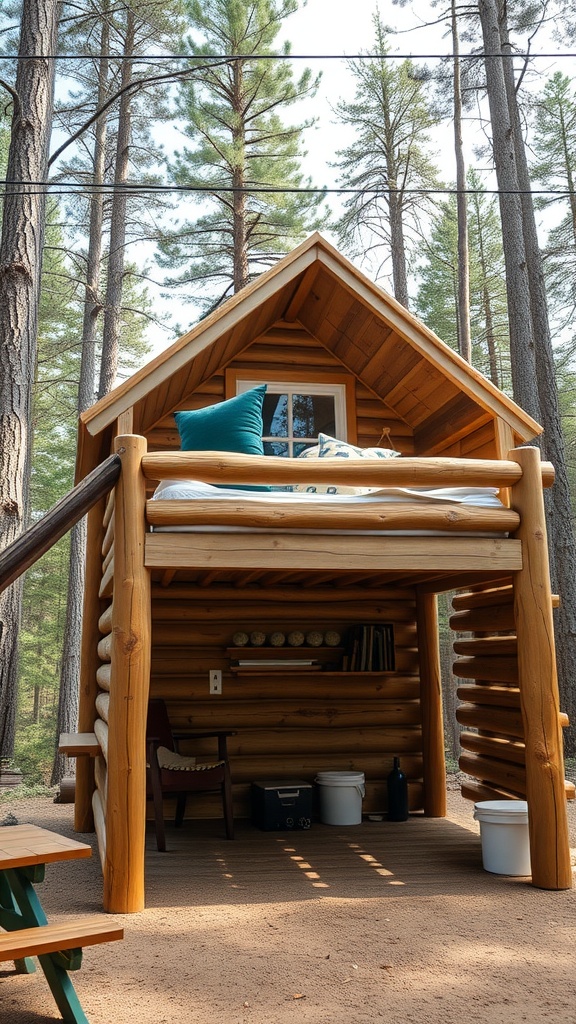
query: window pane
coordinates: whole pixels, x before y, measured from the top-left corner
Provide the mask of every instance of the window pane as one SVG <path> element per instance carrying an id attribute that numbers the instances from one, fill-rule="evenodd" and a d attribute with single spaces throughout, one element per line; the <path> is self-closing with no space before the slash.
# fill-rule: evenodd
<path id="1" fill-rule="evenodd" d="M 316 441 L 312 441 L 308 442 L 304 442 L 294 443 L 293 447 L 294 449 L 294 457 L 298 457 L 303 451 L 316 445 Z"/>
<path id="2" fill-rule="evenodd" d="M 274 456 L 283 457 L 289 455 L 289 446 L 287 442 L 271 441 L 263 441 L 264 454 L 268 456 Z"/>
<path id="3" fill-rule="evenodd" d="M 320 431 L 331 435 L 335 433 L 335 404 L 333 395 L 293 395 L 293 437 L 308 438 L 316 438 Z"/>
<path id="4" fill-rule="evenodd" d="M 279 394 L 267 393 L 264 398 L 262 413 L 263 415 L 263 436 L 271 437 L 287 437 L 288 419 L 288 396 L 285 394 Z"/>

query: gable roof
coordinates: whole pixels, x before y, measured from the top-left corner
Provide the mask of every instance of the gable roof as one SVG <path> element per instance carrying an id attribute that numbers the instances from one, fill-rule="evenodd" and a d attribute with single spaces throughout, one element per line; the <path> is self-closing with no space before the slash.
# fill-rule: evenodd
<path id="1" fill-rule="evenodd" d="M 128 409 L 134 408 L 134 431 L 143 433 L 164 416 L 181 406 L 200 384 L 228 364 L 277 321 L 299 322 L 372 392 L 388 404 L 399 409 L 416 432 L 419 428 L 434 432 L 435 423 L 478 418 L 483 413 L 504 420 L 520 442 L 530 440 L 543 429 L 515 403 L 434 334 L 421 321 L 358 270 L 317 232 L 302 244 L 206 317 L 150 362 L 80 415 L 78 470 L 91 468 L 82 454 L 84 446 L 104 432 Z M 434 404 L 433 395 L 442 392 L 442 405 Z"/>

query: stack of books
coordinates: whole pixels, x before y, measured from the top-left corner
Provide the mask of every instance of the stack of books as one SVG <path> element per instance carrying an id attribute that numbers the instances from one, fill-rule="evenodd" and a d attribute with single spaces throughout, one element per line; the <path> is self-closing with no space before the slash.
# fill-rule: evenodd
<path id="1" fill-rule="evenodd" d="M 349 631 L 347 650 L 343 660 L 343 670 L 348 671 L 395 671 L 394 635 L 392 623 L 379 623 L 377 624 L 364 624 L 351 627 Z"/>

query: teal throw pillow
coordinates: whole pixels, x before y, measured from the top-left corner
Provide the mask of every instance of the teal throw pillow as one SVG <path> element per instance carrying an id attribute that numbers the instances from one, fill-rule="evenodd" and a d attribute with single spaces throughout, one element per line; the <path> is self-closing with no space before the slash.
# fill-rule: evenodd
<path id="1" fill-rule="evenodd" d="M 262 407 L 267 385 L 261 385 L 225 401 L 205 408 L 175 413 L 175 419 L 181 441 L 181 449 L 191 451 L 226 451 L 238 453 L 263 455 L 262 428 L 263 430 Z"/>
<path id="2" fill-rule="evenodd" d="M 230 399 L 205 408 L 195 410 L 176 412 L 175 419 L 181 442 L 181 449 L 188 451 L 223 451 L 246 454 L 264 455 L 262 437 L 263 424 L 262 417 L 262 407 L 267 385 L 261 385 Z M 268 490 L 268 487 L 262 486 L 249 489 Z"/>

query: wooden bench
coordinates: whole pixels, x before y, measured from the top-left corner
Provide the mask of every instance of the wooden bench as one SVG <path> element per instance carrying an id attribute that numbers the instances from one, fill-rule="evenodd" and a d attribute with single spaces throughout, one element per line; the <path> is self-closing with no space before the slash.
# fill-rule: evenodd
<path id="1" fill-rule="evenodd" d="M 80 968 L 82 947 L 123 939 L 123 928 L 113 925 L 104 917 L 84 917 L 0 933 L 0 961 L 17 961 L 29 956 L 40 956 L 46 954 L 67 952 L 65 969 L 74 970 Z"/>
<path id="2" fill-rule="evenodd" d="M 85 755 L 96 757 L 101 753 L 101 746 L 94 732 L 88 733 L 64 733 L 60 735 L 58 751 L 61 753 L 66 754 L 70 757 L 75 757 Z"/>

